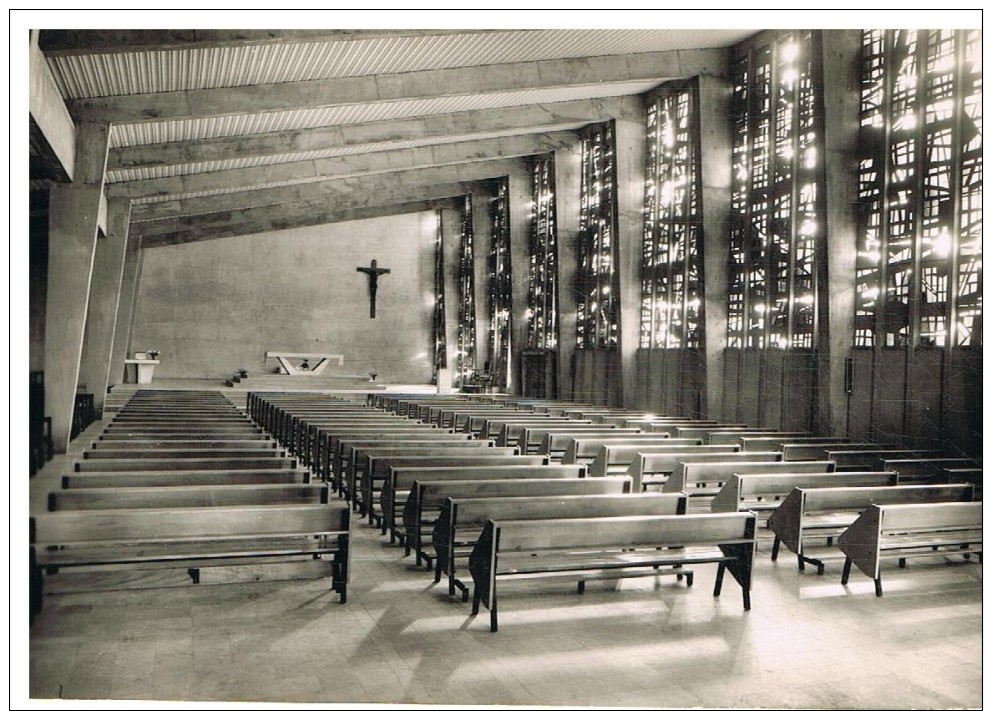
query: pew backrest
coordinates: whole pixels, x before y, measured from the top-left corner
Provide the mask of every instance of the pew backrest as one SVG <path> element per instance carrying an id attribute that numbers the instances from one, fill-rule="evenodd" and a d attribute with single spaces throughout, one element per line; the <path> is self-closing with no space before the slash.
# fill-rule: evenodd
<path id="1" fill-rule="evenodd" d="M 883 471 L 859 472 L 783 472 L 777 473 L 732 473 L 711 502 L 711 509 L 715 512 L 726 512 L 742 510 L 759 511 L 772 511 L 796 488 L 848 487 L 857 486 L 896 486 L 899 482 L 898 473 Z M 784 463 L 791 470 L 795 463 Z"/>

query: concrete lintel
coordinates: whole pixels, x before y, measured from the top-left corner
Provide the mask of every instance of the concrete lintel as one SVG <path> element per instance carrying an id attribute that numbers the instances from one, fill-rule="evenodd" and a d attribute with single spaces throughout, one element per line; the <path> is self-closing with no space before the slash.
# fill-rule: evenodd
<path id="1" fill-rule="evenodd" d="M 73 179 L 75 171 L 76 141 L 76 129 L 71 116 L 61 96 L 44 55 L 38 47 L 35 41 L 31 41 L 29 49 L 29 114 L 44 136 L 69 179 Z"/>
<path id="2" fill-rule="evenodd" d="M 383 151 L 357 155 L 179 176 L 166 178 L 117 183 L 108 186 L 108 194 L 114 197 L 128 197 L 133 199 L 161 195 L 192 193 L 210 190 L 269 184 L 306 178 L 337 178 L 395 171 L 428 168 L 441 164 L 451 164 L 520 156 L 546 152 L 574 139 L 568 131 L 420 147 L 412 149 Z"/>
<path id="3" fill-rule="evenodd" d="M 535 89 L 565 85 L 595 85 L 619 82 L 662 81 L 720 72 L 726 65 L 728 53 L 725 49 L 670 51 L 533 61 L 321 80 L 300 81 L 249 86 L 86 98 L 71 101 L 68 108 L 76 120 L 121 123 L 214 116 L 284 110 L 288 107 L 298 108 L 336 106 L 360 103 L 436 97 L 440 89 L 451 95 L 462 95 Z"/>
<path id="4" fill-rule="evenodd" d="M 463 134 L 471 141 L 470 134 L 517 130 L 529 133 L 572 129 L 578 125 L 619 116 L 624 104 L 616 97 L 610 97 L 457 112 L 391 120 L 207 139 L 197 141 L 164 143 L 123 147 L 112 150 L 108 163 L 108 170 L 163 166 L 232 159 L 248 154 L 259 156 L 290 154 L 296 152 L 327 150 L 341 147 L 417 140 Z"/>

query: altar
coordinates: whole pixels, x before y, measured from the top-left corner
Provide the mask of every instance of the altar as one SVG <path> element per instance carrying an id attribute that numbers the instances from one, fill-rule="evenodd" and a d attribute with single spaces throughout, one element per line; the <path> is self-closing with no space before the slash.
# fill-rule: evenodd
<path id="1" fill-rule="evenodd" d="M 161 362 L 156 358 L 152 358 L 148 353 L 140 352 L 134 352 L 134 358 L 124 360 L 125 366 L 133 365 L 134 378 L 133 382 L 140 384 L 148 384 L 152 382 L 155 366 Z"/>
<path id="2" fill-rule="evenodd" d="M 276 352 L 269 351 L 265 354 L 267 359 L 275 359 L 280 363 L 281 373 L 291 375 L 319 375 L 331 361 L 337 361 L 338 367 L 343 366 L 344 356 L 337 354 Z"/>

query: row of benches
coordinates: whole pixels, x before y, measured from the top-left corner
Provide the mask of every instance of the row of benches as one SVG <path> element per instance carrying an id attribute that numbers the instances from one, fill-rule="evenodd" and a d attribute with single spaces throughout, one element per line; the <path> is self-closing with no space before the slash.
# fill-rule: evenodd
<path id="1" fill-rule="evenodd" d="M 147 571 L 148 575 L 180 568 L 194 584 L 200 582 L 202 569 L 249 577 L 312 574 L 314 567 L 331 575 L 331 588 L 346 603 L 350 553 L 350 509 L 330 502 L 326 485 L 310 481 L 308 472 L 219 394 L 138 391 L 105 427 L 62 479 L 62 489 L 47 494 L 48 512 L 31 518 L 32 596 L 39 607 L 44 580 L 61 571 L 107 571 Z"/>

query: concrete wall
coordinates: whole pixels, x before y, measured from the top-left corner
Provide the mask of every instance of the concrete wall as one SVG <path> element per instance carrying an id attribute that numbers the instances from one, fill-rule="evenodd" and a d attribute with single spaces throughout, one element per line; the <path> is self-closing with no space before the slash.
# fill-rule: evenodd
<path id="1" fill-rule="evenodd" d="M 278 363 L 264 361 L 265 351 L 341 353 L 344 357 L 343 374 L 364 374 L 374 368 L 383 383 L 430 383 L 432 372 L 430 354 L 432 324 L 435 216 L 429 211 L 155 248 L 145 250 L 129 353 L 154 348 L 161 352 L 155 378 L 227 378 L 243 367 L 254 373 L 273 372 Z M 355 270 L 374 259 L 391 273 L 378 278 L 376 319 L 369 318 L 368 276 Z"/>

